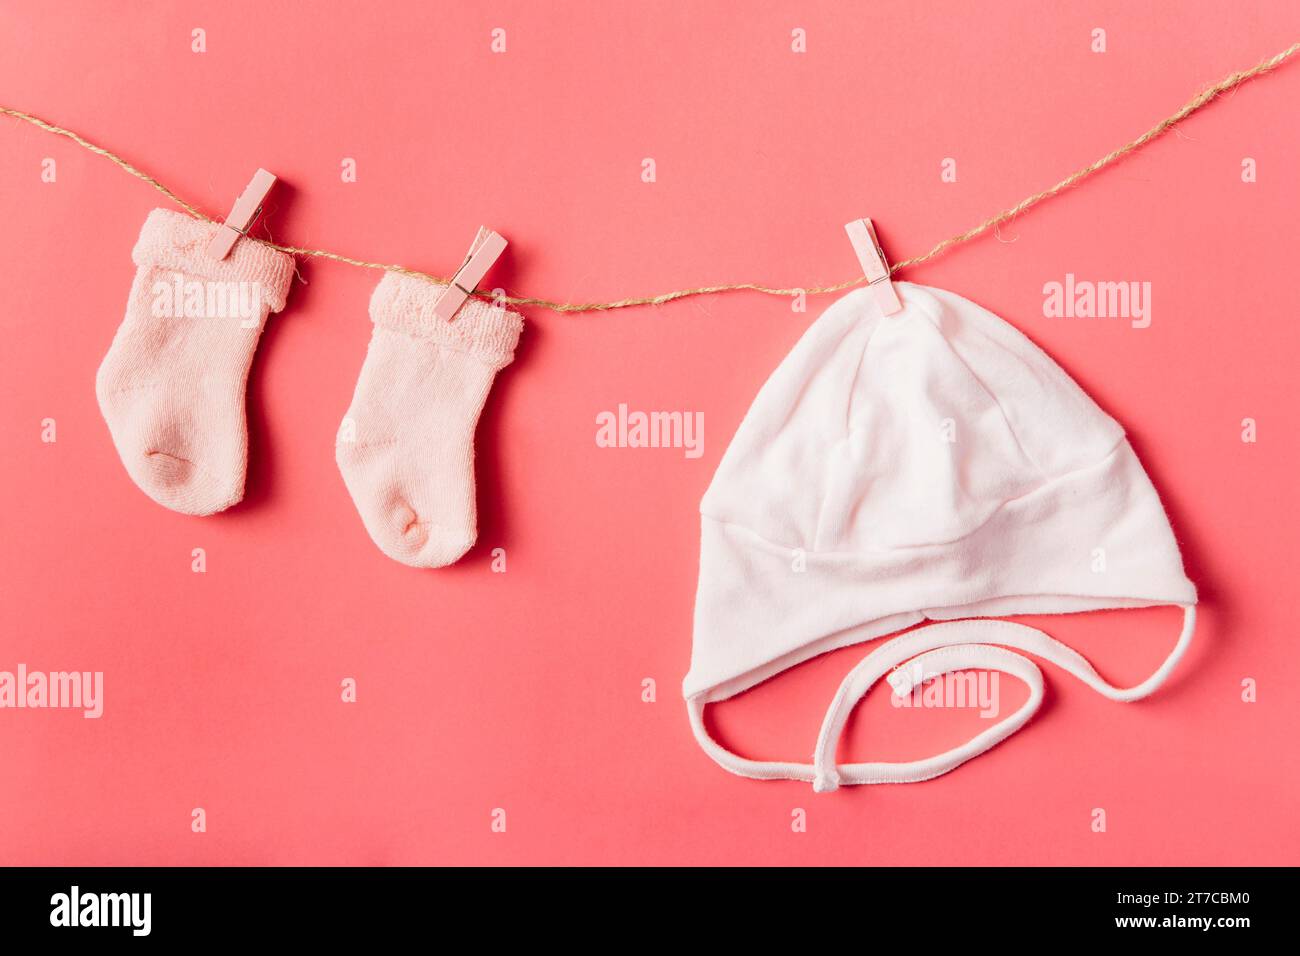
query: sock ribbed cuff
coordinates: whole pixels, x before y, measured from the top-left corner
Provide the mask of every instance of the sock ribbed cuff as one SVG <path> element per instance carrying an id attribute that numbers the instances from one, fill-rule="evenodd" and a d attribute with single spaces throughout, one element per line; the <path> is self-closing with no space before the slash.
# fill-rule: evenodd
<path id="1" fill-rule="evenodd" d="M 510 363 L 523 326 L 523 317 L 518 313 L 475 297 L 467 299 L 450 322 L 439 319 L 434 313 L 434 306 L 446 285 L 396 273 L 388 272 L 375 289 L 370 302 L 371 321 L 378 327 L 429 340 L 446 347 L 470 353 L 492 365 L 502 367 Z"/>
<path id="2" fill-rule="evenodd" d="M 136 266 L 170 269 L 195 277 L 224 282 L 256 282 L 260 287 L 263 300 L 274 313 L 283 310 L 294 273 L 294 257 L 257 242 L 239 240 L 225 260 L 217 260 L 207 255 L 206 247 L 220 227 L 171 210 L 153 209 L 148 216 L 132 253 Z"/>

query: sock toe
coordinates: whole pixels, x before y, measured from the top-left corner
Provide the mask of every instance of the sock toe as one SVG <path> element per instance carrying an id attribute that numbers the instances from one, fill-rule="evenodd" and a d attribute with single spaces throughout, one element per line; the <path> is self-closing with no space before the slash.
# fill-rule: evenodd
<path id="1" fill-rule="evenodd" d="M 443 527 L 422 516 L 406 501 L 397 501 L 386 517 L 384 532 L 371 535 L 384 553 L 395 560 L 412 567 L 423 568 L 438 568 L 454 563 L 472 547 L 477 536 L 467 529 Z"/>
<path id="2" fill-rule="evenodd" d="M 205 516 L 222 511 L 239 501 L 243 493 L 242 481 L 233 480 L 243 475 L 222 477 L 195 461 L 180 454 L 154 449 L 145 451 L 130 473 L 137 486 L 156 502 L 173 511 L 194 516 Z"/>
<path id="3" fill-rule="evenodd" d="M 196 470 L 195 465 L 190 459 L 159 450 L 153 450 L 144 452 L 144 470 L 152 486 L 161 489 L 171 489 L 189 483 Z"/>
<path id="4" fill-rule="evenodd" d="M 102 370 L 96 380 L 98 400 L 116 449 L 131 480 L 154 502 L 179 513 L 197 516 L 212 515 L 242 500 L 247 457 L 245 436 L 227 423 L 242 424 L 243 407 L 231 406 L 199 428 L 191 415 L 180 414 L 171 404 L 142 402 L 139 396 L 154 393 L 155 387 L 123 389 Z"/>

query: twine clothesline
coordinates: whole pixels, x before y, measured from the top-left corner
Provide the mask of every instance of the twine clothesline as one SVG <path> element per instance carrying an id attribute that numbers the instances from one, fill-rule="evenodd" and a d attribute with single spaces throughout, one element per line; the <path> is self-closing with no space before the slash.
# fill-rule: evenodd
<path id="1" fill-rule="evenodd" d="M 1026 198 L 960 234 L 942 240 L 925 253 L 893 263 L 891 274 L 933 259 L 953 247 L 969 241 L 1009 221 L 1143 147 L 1215 99 L 1252 78 L 1271 71 L 1300 52 L 1300 41 L 1246 70 L 1235 72 L 1200 92 L 1180 108 L 1135 139 L 1073 173 L 1051 187 Z M 497 296 L 497 301 L 566 313 L 605 311 L 647 305 L 660 305 L 680 299 L 738 291 L 750 291 L 774 296 L 819 295 L 843 291 L 862 283 L 866 277 L 861 276 L 831 285 L 778 288 L 750 282 L 693 287 L 649 296 L 624 298 L 608 302 L 573 303 L 528 296 Z M 108 160 L 135 177 L 148 184 L 196 219 L 211 223 L 221 222 L 185 200 L 152 176 L 111 151 L 88 140 L 75 131 L 60 127 L 22 110 L 0 105 L 0 114 L 15 117 L 49 133 L 66 137 L 85 149 Z M 394 272 L 438 282 L 448 282 L 447 278 L 397 265 L 362 260 L 326 250 L 286 245 L 247 235 L 248 239 L 295 256 L 326 259 L 364 268 Z M 490 293 L 478 292 L 481 297 L 490 298 Z"/>

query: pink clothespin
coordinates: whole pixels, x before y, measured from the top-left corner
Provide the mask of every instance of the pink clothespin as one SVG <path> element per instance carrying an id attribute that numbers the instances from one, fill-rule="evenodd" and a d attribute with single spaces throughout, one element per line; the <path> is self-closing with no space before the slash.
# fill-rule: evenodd
<path id="1" fill-rule="evenodd" d="M 263 202 L 276 182 L 276 177 L 260 167 L 254 176 L 237 200 L 225 222 L 219 229 L 207 247 L 207 254 L 213 258 L 220 260 L 228 256 L 237 240 L 246 233 L 261 211 Z"/>
<path id="2" fill-rule="evenodd" d="M 498 233 L 481 226 L 467 256 L 434 306 L 435 316 L 444 321 L 450 321 L 472 293 L 507 246 L 507 241 Z"/>
<path id="3" fill-rule="evenodd" d="M 892 282 L 890 269 L 870 219 L 860 219 L 847 224 L 845 228 L 859 260 L 868 283 L 868 287 L 884 315 L 890 315 L 901 311 L 903 307 Z"/>

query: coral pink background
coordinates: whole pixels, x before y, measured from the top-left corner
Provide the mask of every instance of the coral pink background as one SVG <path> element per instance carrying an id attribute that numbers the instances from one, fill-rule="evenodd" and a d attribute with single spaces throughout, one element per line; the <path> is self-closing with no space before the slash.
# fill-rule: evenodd
<path id="1" fill-rule="evenodd" d="M 246 502 L 216 518 L 185 518 L 154 505 L 127 479 L 96 406 L 92 380 L 126 305 L 132 241 L 159 195 L 98 157 L 13 119 L 0 118 L 0 447 L 0 668 L 104 670 L 106 715 L 96 722 L 69 711 L 0 710 L 0 862 L 12 864 L 1284 863 L 1297 861 L 1296 491 L 1297 453 L 1295 226 L 1300 205 L 1300 61 L 1237 92 L 1115 169 L 908 276 L 967 295 L 1027 331 L 1125 425 L 1167 505 L 1204 603 L 1198 640 L 1166 690 L 1138 705 L 1113 704 L 1047 664 L 1048 703 L 1025 731 L 937 782 L 815 795 L 806 784 L 749 782 L 719 770 L 693 743 L 678 688 L 689 659 L 700 497 L 748 402 L 827 299 L 794 314 L 786 300 L 742 293 L 610 314 L 567 317 L 532 309 L 517 362 L 500 377 L 479 431 L 480 545 L 454 568 L 420 573 L 387 560 L 369 541 L 334 465 L 332 445 L 371 334 L 365 307 L 378 273 L 313 261 L 261 342 L 249 389 L 252 460 Z M 842 223 L 870 214 L 896 260 L 921 251 L 1127 141 L 1208 84 L 1300 39 L 1300 14 L 1290 2 L 1074 5 L 845 3 L 622 3 L 174 4 L 8 3 L 0 8 L 0 97 L 118 151 L 209 211 L 222 215 L 259 163 L 282 177 L 263 224 L 276 239 L 447 273 L 483 221 L 512 240 L 491 281 L 518 293 L 596 300 L 715 282 L 811 283 L 844 280 L 857 269 Z M 751 756 L 807 760 L 831 693 L 864 649 L 832 653 L 711 712 L 718 735 Z M 1157 609 L 1036 620 L 1120 683 L 1145 677 L 1173 644 L 1179 612 Z M 973 713 L 894 711 L 879 688 L 859 710 L 847 742 L 851 759 L 920 756 L 970 735 Z M 1153 325 L 1043 319 L 1042 285 L 1065 276 L 1153 282 Z M 705 454 L 596 447 L 594 416 L 618 406 L 705 412 Z M 1109 52 L 1089 52 L 1091 28 L 1108 30 Z M 507 29 L 508 53 L 489 52 L 491 28 Z M 1240 441 L 1242 418 L 1258 419 L 1259 443 Z M 345 676 L 360 684 L 355 706 L 339 702 Z M 190 52 L 191 28 L 207 29 L 207 53 Z M 957 159 L 958 183 L 940 182 L 942 158 Z M 341 183 L 342 158 L 357 159 L 359 182 Z M 190 572 L 192 548 L 207 549 L 207 574 Z M 491 548 L 506 548 L 508 572 L 491 572 Z M 657 160 L 658 182 L 640 182 L 642 158 Z M 1240 181 L 1245 156 L 1258 160 L 1258 183 Z M 207 810 L 208 832 L 190 832 L 193 807 Z M 790 52 L 794 27 L 807 30 L 808 53 Z M 57 444 L 39 441 L 45 417 L 57 419 Z M 792 809 L 808 810 L 807 833 L 791 832 Z M 43 158 L 57 160 L 57 183 L 40 182 Z M 1241 702 L 1244 678 L 1258 680 L 1258 703 Z M 490 831 L 492 809 L 506 809 L 507 833 Z M 657 681 L 658 702 L 641 702 L 642 679 Z M 1090 832 L 1096 807 L 1108 811 L 1108 832 Z M 1008 707 L 1024 692 L 1007 677 Z"/>

